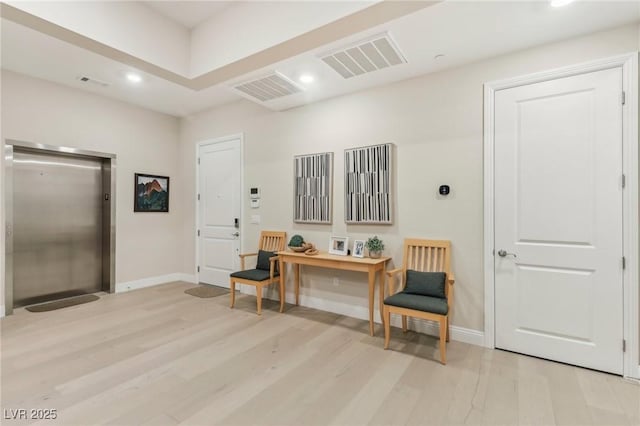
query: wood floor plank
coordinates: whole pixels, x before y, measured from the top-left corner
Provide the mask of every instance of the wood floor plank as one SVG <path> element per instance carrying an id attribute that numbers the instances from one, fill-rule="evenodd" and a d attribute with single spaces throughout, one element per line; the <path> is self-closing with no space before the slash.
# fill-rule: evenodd
<path id="1" fill-rule="evenodd" d="M 575 372 L 590 413 L 593 419 L 595 424 L 627 425 L 631 424 L 615 395 L 607 379 L 607 376 L 594 371 L 583 369 L 576 369 Z"/>
<path id="2" fill-rule="evenodd" d="M 635 382 L 620 380 L 618 376 L 608 375 L 607 380 L 613 391 L 615 396 L 631 425 L 640 425 L 640 387 L 637 382 Z"/>
<path id="3" fill-rule="evenodd" d="M 250 425 L 255 422 L 255 413 L 259 411 L 261 424 L 297 424 L 296 419 L 310 407 L 311 401 L 319 396 L 326 388 L 326 382 L 354 363 L 358 357 L 362 357 L 369 347 L 358 342 L 364 335 L 357 335 L 352 331 L 343 329 L 341 333 L 316 351 L 313 357 L 308 359 L 268 389 L 252 398 L 242 407 L 226 418 L 215 423 L 222 424 L 243 424 Z"/>
<path id="4" fill-rule="evenodd" d="M 481 413 L 474 404 L 474 400 L 480 384 L 481 373 L 483 366 L 483 360 L 481 355 L 484 350 L 477 346 L 458 344 L 457 352 L 461 356 L 461 360 L 458 365 L 459 377 L 449 407 L 447 415 L 447 423 L 453 425 L 464 425 L 470 420 L 472 424 L 479 422 L 478 418 L 481 417 Z"/>
<path id="5" fill-rule="evenodd" d="M 425 387 L 431 386 L 430 378 L 433 370 L 439 367 L 439 352 L 435 346 L 437 339 L 433 337 L 410 332 L 404 335 L 397 330 L 392 330 L 392 336 L 396 350 L 409 355 L 413 358 L 402 376 L 393 386 L 384 404 L 379 407 L 371 421 L 373 425 L 406 424 L 413 420 L 414 411 L 423 401 Z"/>
<path id="6" fill-rule="evenodd" d="M 165 414 L 161 414 L 154 417 L 140 424 L 140 426 L 174 426 L 180 424 L 177 420 Z M 127 424 L 126 419 L 123 423 L 116 423 L 119 424 Z"/>
<path id="7" fill-rule="evenodd" d="M 34 314 L 18 308 L 13 315 L 0 320 L 1 382 L 1 404 L 3 409 L 39 408 L 59 410 L 56 421 L 31 419 L 15 420 L 3 419 L 3 424 L 122 425 L 342 425 L 346 426 L 365 425 L 640 425 L 640 386 L 611 375 L 506 352 L 451 341 L 447 346 L 448 362 L 445 367 L 439 363 L 439 341 L 436 337 L 392 329 L 391 349 L 384 351 L 382 335 L 368 336 L 368 322 L 331 313 L 287 305 L 285 314 L 279 314 L 279 304 L 265 299 L 261 317 L 255 314 L 255 296 L 238 295 L 235 309 L 228 308 L 228 297 L 201 299 L 183 293 L 194 285 L 179 282 L 118 294 L 103 295 L 99 301 L 51 312 Z"/>
<path id="8" fill-rule="evenodd" d="M 538 371 L 540 366 L 546 362 L 536 358 L 519 356 L 517 359 L 518 365 L 518 423 L 523 426 L 546 425 L 555 425 L 555 420 L 551 398 L 548 379 Z"/>
<path id="9" fill-rule="evenodd" d="M 322 348 L 326 348 L 331 342 L 336 340 L 343 331 L 336 328 L 326 328 L 319 334 L 306 332 L 304 338 L 298 335 L 298 341 L 294 343 L 302 346 L 301 350 L 288 353 L 284 352 L 274 359 L 264 359 L 259 368 L 247 369 L 248 373 L 237 377 L 233 375 L 221 383 L 221 391 L 208 401 L 205 406 L 186 414 L 185 424 L 198 424 L 206 421 L 224 424 L 224 420 L 237 412 L 244 413 L 247 407 L 252 407 L 250 411 L 254 409 L 256 400 L 261 395 L 274 398 L 278 397 L 277 390 L 273 386 L 316 355 Z M 175 416 L 182 416 L 172 410 L 171 413 Z M 238 368 L 244 368 L 244 364 L 239 364 Z M 215 382 L 220 382 L 217 376 Z"/>
<path id="10" fill-rule="evenodd" d="M 213 417 L 221 417 L 226 413 L 232 410 L 238 400 L 242 404 L 253 393 L 258 393 L 261 387 L 267 387 L 270 382 L 285 374 L 294 366 L 295 362 L 286 365 L 289 353 L 295 353 L 292 348 L 305 343 L 314 336 L 296 328 L 277 329 L 268 337 L 234 356 L 222 362 L 214 363 L 197 375 L 189 375 L 189 389 L 191 395 L 178 403 L 172 405 L 168 412 L 173 417 L 182 421 L 189 419 L 188 423 L 201 423 Z M 219 405 L 220 401 L 225 401 L 230 405 L 226 406 Z"/>
<path id="11" fill-rule="evenodd" d="M 585 397 L 579 384 L 575 368 L 570 366 L 552 362 L 549 362 L 545 364 L 544 373 L 548 380 L 555 420 L 557 425 L 568 425 L 583 426 L 595 424 L 588 408 Z"/>
<path id="12" fill-rule="evenodd" d="M 487 383 L 483 414 L 483 423 L 487 425 L 513 425 L 518 424 L 518 372 L 517 359 L 520 355 L 502 351 L 494 351 Z"/>
<path id="13" fill-rule="evenodd" d="M 412 356 L 401 352 L 387 351 L 381 362 L 379 367 L 375 368 L 369 380 L 339 412 L 331 422 L 335 424 L 370 424 L 376 412 L 370 408 L 384 406 L 389 394 L 391 390 L 388 383 L 394 383 L 398 381 L 407 370 L 412 361 Z"/>

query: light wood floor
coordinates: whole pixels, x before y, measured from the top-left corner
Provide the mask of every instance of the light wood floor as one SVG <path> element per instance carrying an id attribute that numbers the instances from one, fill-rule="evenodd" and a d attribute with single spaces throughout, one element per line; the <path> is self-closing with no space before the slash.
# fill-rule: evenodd
<path id="1" fill-rule="evenodd" d="M 35 314 L 21 310 L 1 320 L 2 392 L 3 419 L 9 409 L 57 408 L 57 421 L 40 421 L 44 424 L 87 425 L 91 424 L 292 425 L 426 425 L 430 424 L 541 425 L 640 425 L 640 387 L 618 377 L 524 356 L 453 342 L 448 345 L 448 365 L 440 365 L 436 338 L 395 329 L 390 350 L 384 352 L 381 327 L 377 325 L 375 338 L 368 335 L 368 322 L 290 305 L 284 314 L 277 313 L 277 303 L 266 301 L 262 318 L 255 315 L 255 297 L 238 296 L 235 310 L 228 309 L 228 296 L 202 300 L 182 293 L 189 284 L 174 283 L 152 288 L 102 297 L 100 301 L 52 312 Z M 4 425 L 28 423 L 4 419 Z"/>

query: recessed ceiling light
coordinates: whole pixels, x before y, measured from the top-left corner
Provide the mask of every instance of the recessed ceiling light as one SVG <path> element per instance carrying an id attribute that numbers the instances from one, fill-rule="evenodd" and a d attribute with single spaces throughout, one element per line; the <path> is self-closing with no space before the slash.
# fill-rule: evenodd
<path id="1" fill-rule="evenodd" d="M 309 74 L 303 74 L 299 77 L 299 81 L 302 83 L 307 84 L 311 83 L 315 80 L 314 76 L 313 76 Z"/>
<path id="2" fill-rule="evenodd" d="M 575 1 L 576 0 L 550 0 L 550 4 L 552 8 L 553 7 L 557 8 L 565 6 Z"/>
<path id="3" fill-rule="evenodd" d="M 142 81 L 142 77 L 139 74 L 131 72 L 128 72 L 126 75 L 127 80 L 133 83 L 139 83 Z"/>

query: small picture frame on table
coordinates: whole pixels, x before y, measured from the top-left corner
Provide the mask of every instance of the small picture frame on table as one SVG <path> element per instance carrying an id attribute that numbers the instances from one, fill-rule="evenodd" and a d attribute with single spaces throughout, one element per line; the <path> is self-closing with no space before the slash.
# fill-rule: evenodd
<path id="1" fill-rule="evenodd" d="M 354 257 L 362 258 L 364 257 L 364 253 L 365 241 L 363 240 L 354 240 L 354 245 L 352 255 Z"/>
<path id="2" fill-rule="evenodd" d="M 348 253 L 348 243 L 349 237 L 330 236 L 329 247 L 328 253 L 333 254 L 346 256 Z"/>

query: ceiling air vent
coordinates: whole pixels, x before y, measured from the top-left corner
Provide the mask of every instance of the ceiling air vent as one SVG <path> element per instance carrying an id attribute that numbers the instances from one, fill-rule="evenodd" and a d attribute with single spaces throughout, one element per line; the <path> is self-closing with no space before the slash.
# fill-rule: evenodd
<path id="1" fill-rule="evenodd" d="M 387 33 L 375 36 L 364 41 L 360 41 L 346 48 L 342 48 L 329 54 L 320 57 L 323 61 L 346 79 L 359 75 L 372 72 L 381 69 L 408 62 L 406 60 L 388 34 Z"/>
<path id="2" fill-rule="evenodd" d="M 106 87 L 110 86 L 110 83 L 87 76 L 83 75 L 82 75 L 75 78 L 81 82 L 90 84 L 101 87 Z"/>
<path id="3" fill-rule="evenodd" d="M 302 92 L 302 89 L 286 77 L 278 72 L 274 72 L 264 77 L 241 83 L 233 86 L 234 89 L 251 98 L 264 102 L 300 92 Z"/>

